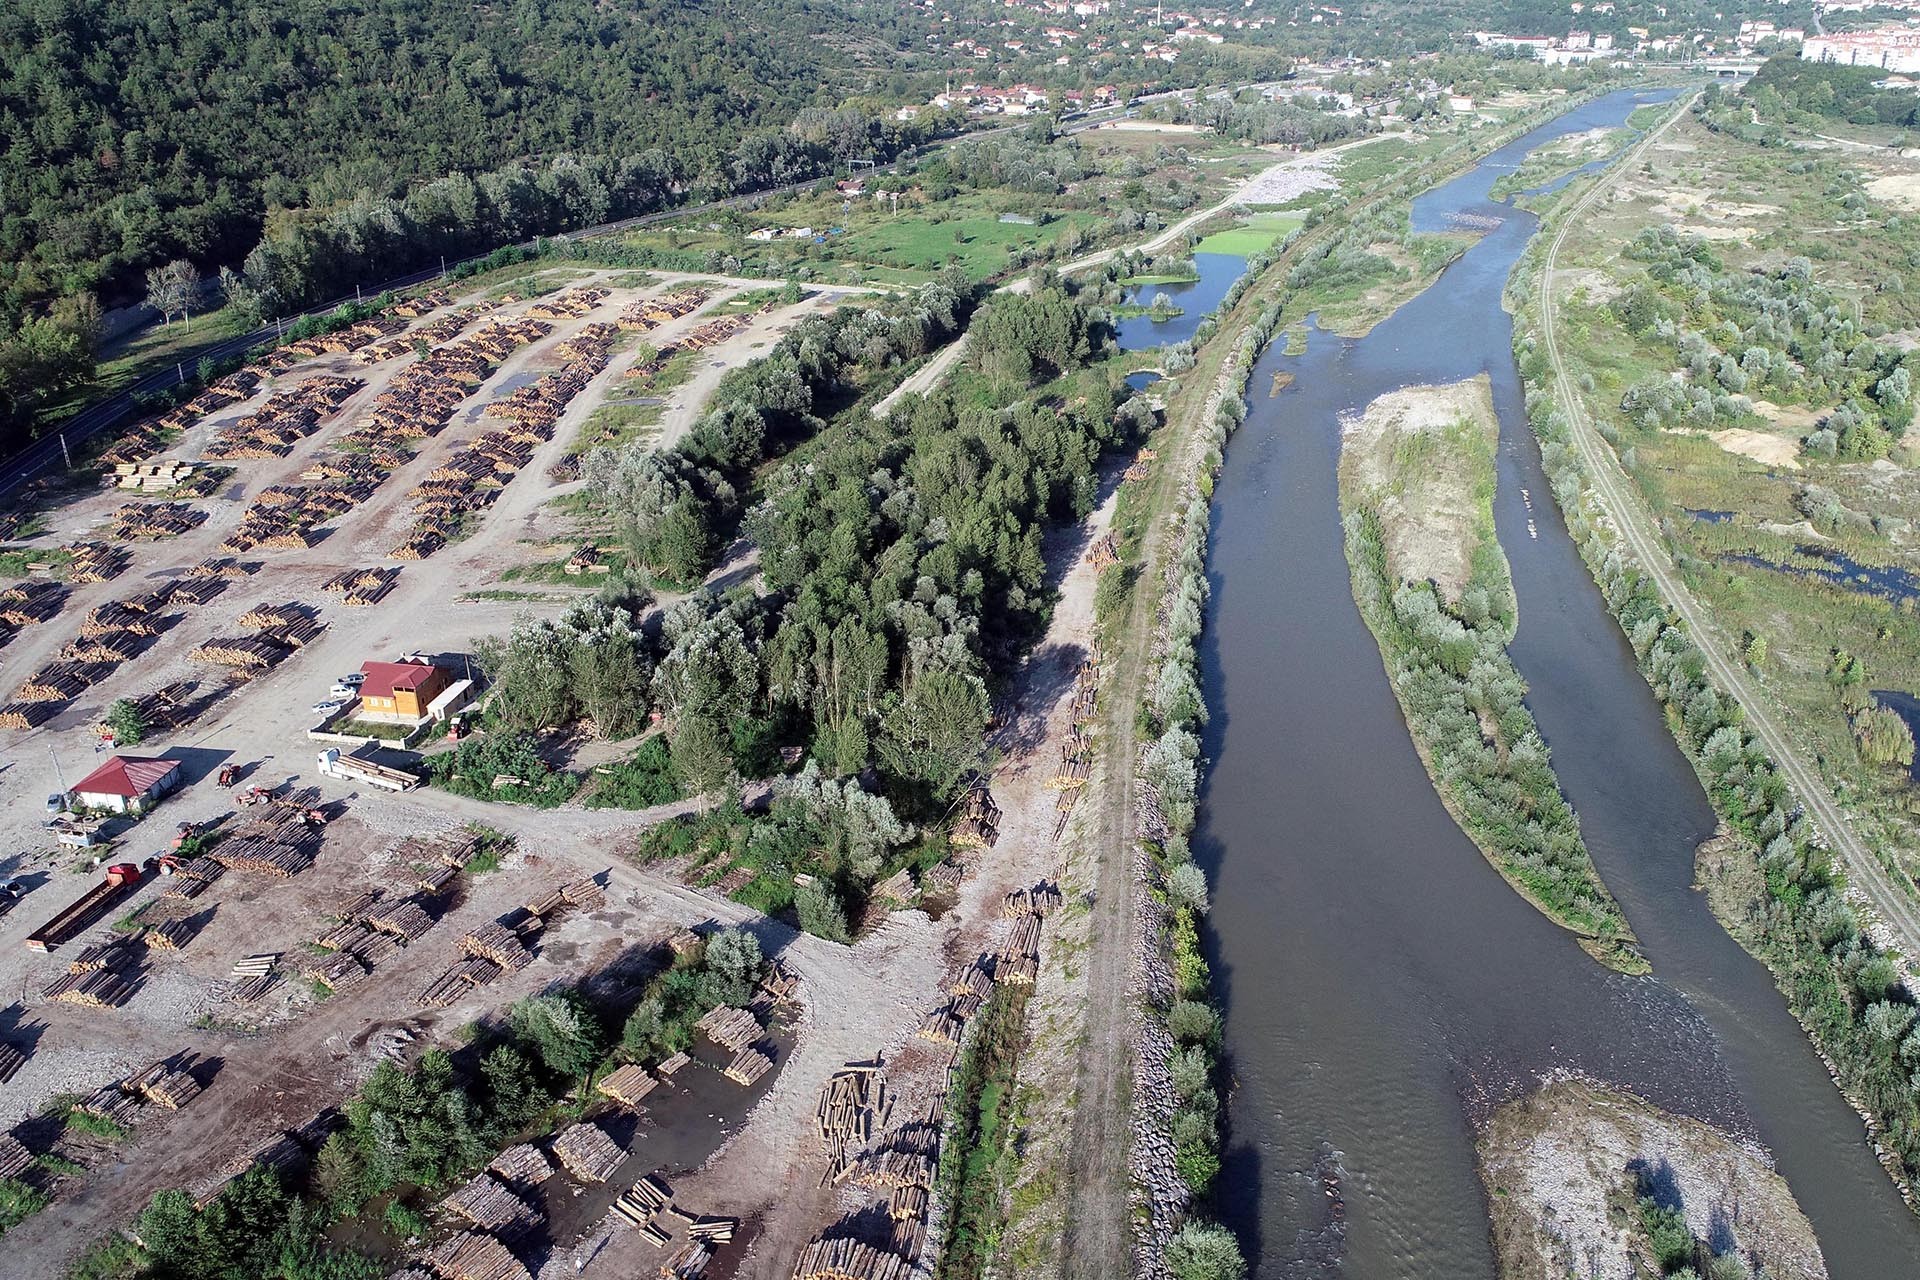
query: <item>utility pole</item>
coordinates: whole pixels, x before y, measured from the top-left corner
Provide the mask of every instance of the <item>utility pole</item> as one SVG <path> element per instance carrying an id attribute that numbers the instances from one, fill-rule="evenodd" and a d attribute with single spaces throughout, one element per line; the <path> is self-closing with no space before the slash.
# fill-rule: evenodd
<path id="1" fill-rule="evenodd" d="M 64 432 L 61 432 L 58 437 L 62 452 L 66 470 L 73 470 L 73 465 L 69 446 Z"/>

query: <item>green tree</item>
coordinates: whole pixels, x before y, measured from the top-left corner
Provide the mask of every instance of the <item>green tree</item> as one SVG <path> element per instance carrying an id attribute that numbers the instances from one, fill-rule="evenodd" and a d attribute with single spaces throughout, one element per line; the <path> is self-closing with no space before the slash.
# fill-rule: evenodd
<path id="1" fill-rule="evenodd" d="M 817 878 L 807 883 L 796 886 L 794 900 L 797 915 L 802 929 L 817 936 L 836 942 L 848 942 L 850 935 L 846 911 L 829 885 Z"/>
<path id="2" fill-rule="evenodd" d="M 897 776 L 923 783 L 939 799 L 950 797 L 962 779 L 976 766 L 984 750 L 989 700 L 984 686 L 978 677 L 952 670 L 935 670 L 920 676 L 884 717 L 878 749 L 882 758 Z"/>
<path id="3" fill-rule="evenodd" d="M 583 1079 L 602 1053 L 602 1033 L 598 1021 L 577 994 L 570 992 L 564 994 L 529 997 L 518 1001 L 510 1009 L 509 1022 L 515 1036 L 547 1071 L 564 1080 Z"/>
<path id="4" fill-rule="evenodd" d="M 142 742 L 146 736 L 148 728 L 137 703 L 127 698 L 121 698 L 110 704 L 103 718 L 106 726 L 113 735 L 115 744 L 119 746 L 134 746 Z"/>

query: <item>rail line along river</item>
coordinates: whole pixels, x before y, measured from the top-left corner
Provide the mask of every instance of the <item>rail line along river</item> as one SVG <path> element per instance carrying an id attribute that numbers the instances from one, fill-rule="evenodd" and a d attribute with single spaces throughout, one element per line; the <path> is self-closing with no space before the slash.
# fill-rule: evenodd
<path id="1" fill-rule="evenodd" d="M 1713 828 L 1712 814 L 1560 520 L 1525 419 L 1501 289 L 1537 227 L 1532 215 L 1489 200 L 1491 182 L 1540 143 L 1569 132 L 1622 125 L 1634 107 L 1672 95 L 1619 92 L 1572 110 L 1415 202 L 1415 227 L 1434 230 L 1461 215 L 1491 229 L 1427 291 L 1358 341 L 1313 331 L 1305 354 L 1287 358 L 1275 343 L 1254 371 L 1252 414 L 1232 442 L 1215 495 L 1206 667 L 1211 763 L 1195 850 L 1215 884 L 1209 944 L 1226 1010 L 1226 1044 L 1237 1081 L 1221 1192 L 1223 1217 L 1246 1235 L 1259 1277 L 1491 1277 L 1486 1200 L 1474 1170 L 1472 1117 L 1552 1070 L 1577 1070 L 1766 1143 L 1813 1224 L 1836 1280 L 1920 1274 L 1920 1228 L 1872 1157 L 1861 1122 L 1840 1095 L 1764 969 L 1726 935 L 1690 886 L 1693 849 Z M 1339 417 L 1398 387 L 1466 378 L 1489 373 L 1502 426 L 1496 522 L 1512 566 L 1521 619 L 1512 651 L 1597 865 L 1653 962 L 1652 978 L 1611 974 L 1507 886 L 1448 817 L 1416 756 L 1377 651 L 1352 601 L 1336 496 Z M 1263 391 L 1282 370 L 1296 378 L 1271 399 Z"/>

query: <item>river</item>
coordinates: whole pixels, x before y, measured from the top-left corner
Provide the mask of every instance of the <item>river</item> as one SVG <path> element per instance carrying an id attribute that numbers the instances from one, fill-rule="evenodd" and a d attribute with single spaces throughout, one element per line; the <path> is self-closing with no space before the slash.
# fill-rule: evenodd
<path id="1" fill-rule="evenodd" d="M 1580 1071 L 1766 1143 L 1814 1225 L 1835 1280 L 1860 1280 L 1920 1270 L 1920 1228 L 1873 1159 L 1860 1120 L 1845 1103 L 1763 968 L 1727 937 L 1690 886 L 1693 848 L 1713 830 L 1713 815 L 1560 520 L 1524 417 L 1501 288 L 1538 224 L 1532 216 L 1487 198 L 1492 181 L 1544 140 L 1623 122 L 1633 108 L 1667 95 L 1618 92 L 1572 110 L 1415 202 L 1416 226 L 1438 228 L 1460 214 L 1497 223 L 1428 290 L 1358 341 L 1314 331 L 1302 356 L 1269 347 L 1250 381 L 1251 415 L 1231 443 L 1215 496 L 1205 668 L 1208 771 L 1195 850 L 1215 889 L 1209 940 L 1235 1083 L 1218 1209 L 1246 1241 L 1258 1277 L 1491 1277 L 1486 1201 L 1473 1160 L 1473 1117 L 1552 1070 Z M 1377 651 L 1352 601 L 1337 504 L 1338 417 L 1399 386 L 1466 378 L 1489 373 L 1502 425 L 1496 522 L 1512 566 L 1521 622 L 1511 653 L 1531 686 L 1530 702 L 1599 869 L 1641 940 L 1654 976 L 1630 979 L 1603 969 L 1503 882 L 1442 808 L 1410 741 Z M 1289 389 L 1268 395 L 1278 372 L 1296 375 Z M 1337 1176 L 1344 1204 L 1326 1194 Z"/>

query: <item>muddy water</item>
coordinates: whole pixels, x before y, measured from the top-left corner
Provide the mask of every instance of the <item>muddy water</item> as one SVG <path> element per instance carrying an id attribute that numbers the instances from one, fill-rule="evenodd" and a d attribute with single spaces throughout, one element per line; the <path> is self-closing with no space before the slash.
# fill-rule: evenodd
<path id="1" fill-rule="evenodd" d="M 1620 93 L 1575 110 L 1417 203 L 1418 225 L 1445 226 L 1455 214 L 1499 221 L 1438 283 L 1358 342 L 1315 332 L 1298 358 L 1271 348 L 1254 374 L 1252 415 L 1232 443 L 1214 500 L 1213 593 L 1205 650 L 1211 765 L 1195 850 L 1215 883 L 1211 943 L 1235 1078 L 1220 1211 L 1247 1238 L 1259 1277 L 1491 1277 L 1486 1203 L 1472 1164 L 1472 1116 L 1550 1070 L 1580 1070 L 1768 1144 L 1808 1214 L 1838 1280 L 1920 1271 L 1920 1229 L 1871 1157 L 1860 1122 L 1843 1102 L 1764 970 L 1723 934 L 1689 884 L 1692 849 L 1712 828 L 1712 814 L 1555 512 L 1523 414 L 1500 289 L 1536 226 L 1531 216 L 1487 201 L 1496 176 L 1550 136 L 1619 123 L 1648 98 Z M 1410 743 L 1376 651 L 1351 599 L 1335 490 L 1339 417 L 1400 386 L 1465 378 L 1490 373 L 1503 429 L 1496 520 L 1512 564 L 1522 623 L 1512 651 L 1597 864 L 1643 942 L 1655 976 L 1636 980 L 1607 972 L 1504 884 L 1443 810 Z M 1282 370 L 1296 375 L 1291 387 L 1270 398 L 1263 391 Z"/>

